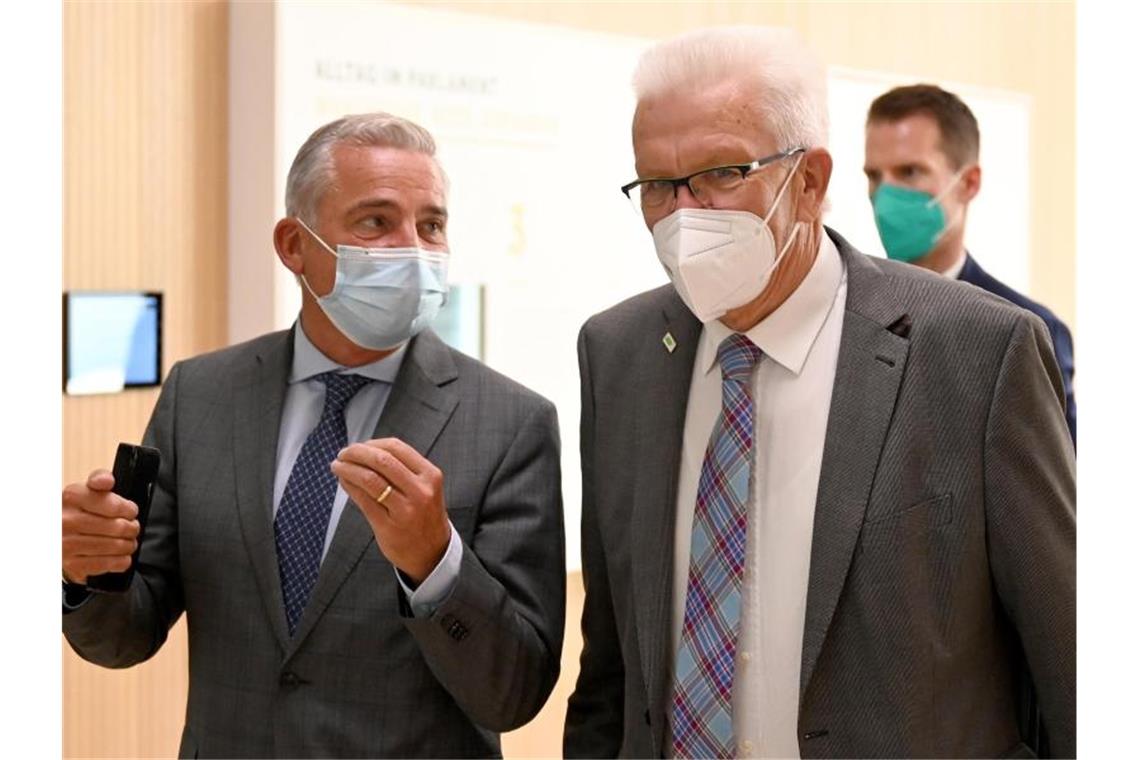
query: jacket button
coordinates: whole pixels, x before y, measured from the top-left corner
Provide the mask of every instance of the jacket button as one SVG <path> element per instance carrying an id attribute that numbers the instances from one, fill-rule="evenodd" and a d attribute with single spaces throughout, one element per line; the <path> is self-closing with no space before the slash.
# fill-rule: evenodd
<path id="1" fill-rule="evenodd" d="M 279 680 L 281 686 L 293 688 L 301 684 L 301 679 L 294 673 L 290 671 L 282 673 Z"/>
<path id="2" fill-rule="evenodd" d="M 449 613 L 444 615 L 440 621 L 441 627 L 443 627 L 447 634 L 456 641 L 461 641 L 469 635 L 469 631 L 465 625 L 453 615 Z"/>

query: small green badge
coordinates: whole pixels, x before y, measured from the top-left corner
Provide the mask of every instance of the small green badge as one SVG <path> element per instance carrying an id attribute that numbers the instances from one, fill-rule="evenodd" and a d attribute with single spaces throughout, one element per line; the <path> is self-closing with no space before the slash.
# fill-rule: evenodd
<path id="1" fill-rule="evenodd" d="M 671 353 L 675 350 L 677 344 L 674 338 L 670 332 L 666 332 L 663 337 L 662 341 L 667 350 Z"/>

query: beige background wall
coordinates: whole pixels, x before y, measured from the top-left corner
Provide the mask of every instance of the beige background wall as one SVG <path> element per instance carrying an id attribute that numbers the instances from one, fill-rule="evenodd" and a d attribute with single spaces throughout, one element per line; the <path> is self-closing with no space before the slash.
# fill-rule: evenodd
<path id="1" fill-rule="evenodd" d="M 222 0 L 192 2 L 66 2 L 64 6 L 64 282 L 66 288 L 147 288 L 166 292 L 164 364 L 223 345 L 226 332 L 226 178 L 227 3 Z M 434 3 L 452 9 L 653 38 L 712 23 L 782 24 L 798 30 L 828 63 L 1022 91 L 1034 97 L 1031 216 L 1033 229 L 1030 295 L 1052 307 L 1072 327 L 1075 318 L 1074 11 L 1071 3 L 942 3 L 882 4 L 746 3 Z M 128 671 L 108 672 L 81 662 L 64 646 L 64 754 L 68 757 L 171 756 L 176 752 L 185 702 L 186 677 L 184 624 L 179 623 L 165 647 L 152 661 Z M 140 391 L 112 396 L 64 397 L 63 481 L 83 478 L 91 467 L 109 465 L 116 441 L 139 439 L 157 393 Z M 561 725 L 581 643 L 576 627 L 581 607 L 581 579 L 571 576 L 563 677 L 542 716 L 503 740 L 507 756 L 559 755 Z"/>
<path id="2" fill-rule="evenodd" d="M 430 0 L 410 3 L 637 36 L 664 37 L 699 26 L 744 23 L 778 25 L 795 29 L 827 64 L 920 76 L 926 82 L 944 80 L 1020 91 L 1034 98 L 1031 156 L 1034 195 L 1030 202 L 1033 231 L 1030 296 L 1049 305 L 1071 328 L 1075 319 L 1075 12 L 1073 2 L 922 2 L 906 3 L 834 2 L 669 2 L 651 3 L 437 2 Z"/>

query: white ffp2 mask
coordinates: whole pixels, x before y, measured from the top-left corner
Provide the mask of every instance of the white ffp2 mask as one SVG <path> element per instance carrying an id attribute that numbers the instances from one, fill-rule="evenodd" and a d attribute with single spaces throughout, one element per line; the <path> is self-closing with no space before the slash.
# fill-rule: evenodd
<path id="1" fill-rule="evenodd" d="M 730 310 L 751 302 L 762 293 L 770 278 L 794 240 L 799 229 L 798 222 L 778 253 L 774 238 L 767 223 L 778 206 L 800 161 L 798 157 L 796 164 L 782 184 L 765 219 L 746 211 L 698 208 L 680 208 L 654 225 L 652 233 L 658 257 L 682 300 L 702 323 L 712 322 Z"/>

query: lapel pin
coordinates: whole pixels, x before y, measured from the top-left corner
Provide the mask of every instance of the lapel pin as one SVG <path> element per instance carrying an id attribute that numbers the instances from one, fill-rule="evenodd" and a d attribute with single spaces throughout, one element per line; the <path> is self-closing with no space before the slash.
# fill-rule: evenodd
<path id="1" fill-rule="evenodd" d="M 670 354 L 676 349 L 677 344 L 674 338 L 670 332 L 666 332 L 662 339 L 662 342 Z"/>

